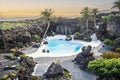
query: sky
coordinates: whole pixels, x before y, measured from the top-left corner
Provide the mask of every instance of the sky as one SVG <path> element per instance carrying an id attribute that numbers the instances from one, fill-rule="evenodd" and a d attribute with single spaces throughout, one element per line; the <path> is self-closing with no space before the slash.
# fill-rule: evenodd
<path id="1" fill-rule="evenodd" d="M 39 16 L 41 11 L 47 8 L 50 8 L 54 10 L 55 11 L 55 15 L 57 16 L 70 17 L 75 16 L 79 16 L 80 14 L 81 9 L 82 9 L 87 6 L 91 8 L 98 8 L 100 10 L 107 9 L 111 9 L 112 5 L 113 7 L 113 2 L 116 0 L 0 0 L 0 17 L 26 17 L 35 16 Z"/>

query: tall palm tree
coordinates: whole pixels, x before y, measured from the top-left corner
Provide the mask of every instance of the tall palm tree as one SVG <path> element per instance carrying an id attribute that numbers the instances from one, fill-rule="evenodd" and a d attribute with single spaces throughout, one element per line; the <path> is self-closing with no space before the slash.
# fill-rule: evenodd
<path id="1" fill-rule="evenodd" d="M 47 27 L 45 32 L 43 36 L 43 40 L 44 39 L 50 26 L 50 21 L 54 16 L 53 17 L 54 12 L 51 8 L 50 9 L 46 9 L 40 12 L 40 14 L 43 20 L 47 22 Z"/>
<path id="2" fill-rule="evenodd" d="M 89 19 L 91 16 L 91 12 L 90 8 L 86 7 L 83 9 L 82 10 L 80 13 L 82 16 L 86 21 L 86 26 L 87 32 L 88 34 L 88 23 Z"/>
<path id="3" fill-rule="evenodd" d="M 93 8 L 92 11 L 92 13 L 94 21 L 94 26 L 96 26 L 96 16 L 98 12 L 99 14 L 98 8 Z"/>
<path id="4" fill-rule="evenodd" d="M 111 8 L 118 8 L 119 10 L 119 15 L 120 13 L 120 0 L 118 0 L 113 3 L 113 7 Z"/>

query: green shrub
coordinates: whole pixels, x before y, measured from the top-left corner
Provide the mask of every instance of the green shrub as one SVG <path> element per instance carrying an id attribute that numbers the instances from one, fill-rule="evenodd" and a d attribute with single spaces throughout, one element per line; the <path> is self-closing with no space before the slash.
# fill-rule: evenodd
<path id="1" fill-rule="evenodd" d="M 116 50 L 115 51 L 119 53 L 120 53 L 120 48 L 116 48 Z"/>
<path id="2" fill-rule="evenodd" d="M 76 36 L 80 36 L 80 34 L 81 33 L 77 32 L 73 34 Z"/>
<path id="3" fill-rule="evenodd" d="M 19 70 L 23 67 L 21 65 L 17 64 L 16 66 L 16 70 Z"/>
<path id="4" fill-rule="evenodd" d="M 82 39 L 85 41 L 91 41 L 93 39 L 89 37 L 86 37 Z"/>
<path id="5" fill-rule="evenodd" d="M 22 54 L 19 56 L 21 59 L 24 59 L 28 57 L 24 55 L 26 54 Z"/>
<path id="6" fill-rule="evenodd" d="M 33 36 L 34 41 L 35 40 L 36 41 L 40 39 L 40 36 L 36 34 Z"/>
<path id="7" fill-rule="evenodd" d="M 102 56 L 104 58 L 110 59 L 115 58 L 120 58 L 120 54 L 115 52 L 113 52 L 107 51 L 109 52 L 104 52 Z"/>
<path id="8" fill-rule="evenodd" d="M 3 80 L 6 80 L 8 77 L 8 75 L 4 75 L 0 78 Z"/>
<path id="9" fill-rule="evenodd" d="M 38 80 L 38 76 L 36 75 L 33 76 L 34 80 Z"/>
<path id="10" fill-rule="evenodd" d="M 11 78 L 7 78 L 6 80 L 13 80 Z"/>
<path id="11" fill-rule="evenodd" d="M 101 59 L 97 59 L 93 61 L 89 62 L 88 66 L 88 70 L 92 71 L 95 75 L 99 77 L 100 80 L 104 79 L 105 80 L 111 80 L 113 78 L 115 80 L 116 80 L 116 78 L 120 79 L 120 58 L 116 59 L 118 58 L 109 59 L 99 58 Z"/>
<path id="12" fill-rule="evenodd" d="M 114 41 L 113 41 L 109 39 L 105 39 L 104 42 L 106 45 L 113 45 Z"/>
<path id="13" fill-rule="evenodd" d="M 55 77 L 54 80 L 59 80 L 58 77 Z"/>
<path id="14" fill-rule="evenodd" d="M 107 15 L 109 16 L 102 16 L 102 19 L 107 22 L 110 20 L 111 16 L 112 15 Z"/>
<path id="15" fill-rule="evenodd" d="M 12 53 L 15 53 L 17 50 L 14 48 L 10 49 L 11 54 Z"/>

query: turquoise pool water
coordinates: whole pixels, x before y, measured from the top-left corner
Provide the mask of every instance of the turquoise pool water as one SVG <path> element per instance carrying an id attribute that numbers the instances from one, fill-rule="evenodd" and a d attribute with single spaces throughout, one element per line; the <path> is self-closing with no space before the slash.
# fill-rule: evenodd
<path id="1" fill-rule="evenodd" d="M 82 48 L 84 46 L 82 44 L 75 42 L 71 41 L 67 41 L 60 39 L 51 39 L 49 40 L 48 41 L 48 46 L 47 46 L 49 51 L 51 52 L 49 53 L 60 54 L 71 54 L 76 52 Z"/>

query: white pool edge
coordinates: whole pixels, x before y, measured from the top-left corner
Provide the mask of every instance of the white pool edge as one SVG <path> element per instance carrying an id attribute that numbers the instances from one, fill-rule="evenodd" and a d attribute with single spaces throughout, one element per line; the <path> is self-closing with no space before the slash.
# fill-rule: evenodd
<path id="1" fill-rule="evenodd" d="M 63 55 L 58 54 L 44 53 L 42 53 L 42 50 L 45 49 L 45 45 L 41 46 L 36 52 L 30 54 L 26 54 L 26 56 L 33 57 L 33 58 L 42 57 L 61 57 L 72 56 L 77 54 L 81 52 L 82 52 L 82 48 L 77 51 L 77 52 L 70 54 L 63 54 L 65 55 L 61 54 Z M 73 42 L 76 42 L 82 44 L 84 46 L 88 46 L 89 45 L 93 47 L 91 48 L 98 47 L 102 44 L 101 43 L 100 41 L 95 41 L 87 42 L 80 40 L 73 40 Z M 46 38 L 49 39 L 65 39 L 66 36 L 62 35 L 57 35 L 53 37 L 53 36 Z"/>

